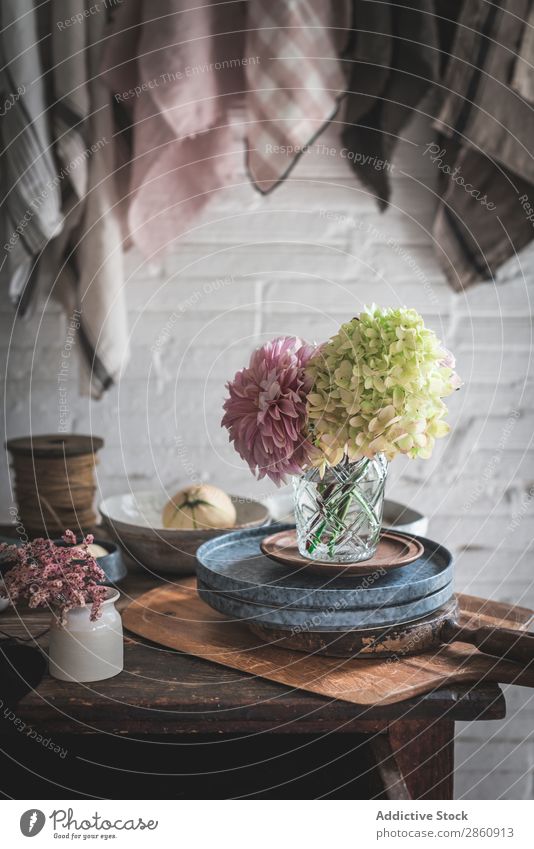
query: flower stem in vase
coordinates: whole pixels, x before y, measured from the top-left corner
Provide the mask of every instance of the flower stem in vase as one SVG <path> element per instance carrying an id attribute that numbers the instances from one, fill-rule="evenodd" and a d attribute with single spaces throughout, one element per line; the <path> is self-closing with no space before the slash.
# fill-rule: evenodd
<path id="1" fill-rule="evenodd" d="M 364 478 L 370 461 L 366 458 L 357 470 L 358 474 L 357 478 L 352 477 L 356 465 L 344 460 L 343 469 L 349 479 L 340 484 L 337 480 L 329 484 L 318 484 L 317 489 L 322 501 L 323 511 L 317 518 L 316 524 L 310 528 L 310 536 L 306 548 L 311 555 L 321 543 L 328 547 L 329 556 L 333 557 L 335 553 L 335 547 L 341 533 L 345 530 L 344 522 L 353 500 L 357 501 L 362 510 L 362 516 L 355 529 L 359 528 L 363 521 L 368 520 L 372 527 L 376 527 L 376 517 L 372 507 L 358 489 L 359 482 Z"/>

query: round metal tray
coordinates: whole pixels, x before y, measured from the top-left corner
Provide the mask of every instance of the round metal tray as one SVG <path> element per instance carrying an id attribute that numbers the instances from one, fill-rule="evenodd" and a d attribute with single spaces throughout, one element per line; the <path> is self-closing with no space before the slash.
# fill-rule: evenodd
<path id="1" fill-rule="evenodd" d="M 319 577 L 308 570 L 306 566 L 298 568 L 285 566 L 264 555 L 260 547 L 263 538 L 274 531 L 291 529 L 291 524 L 233 532 L 205 543 L 197 551 L 197 575 L 200 581 L 212 590 L 228 594 L 236 599 L 274 607 L 283 606 L 288 608 L 307 609 L 343 608 L 352 610 L 387 607 L 421 599 L 444 588 L 453 581 L 453 557 L 446 548 L 425 538 L 417 537 L 424 547 L 424 554 L 413 563 L 389 572 L 378 569 L 369 575 L 345 578 L 326 576 Z"/>
<path id="2" fill-rule="evenodd" d="M 332 608 L 316 609 L 303 609 L 281 606 L 276 607 L 247 602 L 213 589 L 198 581 L 198 591 L 200 596 L 209 606 L 235 620 L 241 621 L 245 624 L 256 623 L 265 627 L 291 629 L 294 633 L 309 632 L 345 632 L 349 630 L 374 628 L 389 625 L 400 625 L 433 613 L 453 597 L 452 582 L 436 592 L 421 599 L 402 604 L 363 609 Z"/>

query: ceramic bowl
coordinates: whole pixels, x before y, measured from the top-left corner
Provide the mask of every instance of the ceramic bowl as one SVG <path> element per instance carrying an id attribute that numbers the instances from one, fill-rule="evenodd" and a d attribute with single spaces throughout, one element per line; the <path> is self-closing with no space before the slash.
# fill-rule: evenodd
<path id="1" fill-rule="evenodd" d="M 107 555 L 102 555 L 96 558 L 98 564 L 105 574 L 107 579 L 101 583 L 108 584 L 117 584 L 125 578 L 127 574 L 127 570 L 123 560 L 121 548 L 112 541 L 94 538 L 93 543 L 102 547 L 107 551 Z M 55 544 L 59 546 L 64 546 L 67 544 L 61 539 L 54 539 Z M 77 541 L 81 542 L 82 538 L 77 536 Z"/>
<path id="2" fill-rule="evenodd" d="M 161 519 L 162 511 L 169 498 L 169 494 L 163 491 L 146 491 L 109 497 L 100 503 L 99 510 L 105 524 L 125 552 L 135 561 L 149 571 L 158 574 L 170 574 L 179 575 L 194 574 L 196 566 L 195 554 L 198 547 L 208 540 L 234 530 L 257 527 L 270 522 L 270 514 L 266 506 L 252 499 L 230 496 L 236 508 L 237 518 L 235 526 L 228 529 L 201 529 L 181 530 L 164 528 Z"/>
<path id="3" fill-rule="evenodd" d="M 425 536 L 428 528 L 428 518 L 416 510 L 396 501 L 385 499 L 383 511 L 383 528 L 411 534 Z M 294 523 L 293 500 L 292 490 L 263 498 L 263 502 L 269 510 L 272 519 L 277 522 L 288 523 Z"/>
<path id="4" fill-rule="evenodd" d="M 429 521 L 428 517 L 418 511 L 399 502 L 387 499 L 385 498 L 383 512 L 383 526 L 390 529 L 420 536 L 425 536 L 427 532 Z"/>

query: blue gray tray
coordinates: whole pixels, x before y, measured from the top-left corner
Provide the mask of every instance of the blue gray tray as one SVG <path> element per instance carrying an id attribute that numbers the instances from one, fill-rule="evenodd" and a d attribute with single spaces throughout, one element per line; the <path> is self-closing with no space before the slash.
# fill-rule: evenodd
<path id="1" fill-rule="evenodd" d="M 417 537 L 424 545 L 424 555 L 413 563 L 383 574 L 376 572 L 370 575 L 344 578 L 313 575 L 305 568 L 288 567 L 270 559 L 261 552 L 260 543 L 265 535 L 288 529 L 292 525 L 280 525 L 271 527 L 236 531 L 206 542 L 197 551 L 197 575 L 200 582 L 212 592 L 226 594 L 234 600 L 274 607 L 282 606 L 291 609 L 334 609 L 355 610 L 394 607 L 421 600 L 421 609 L 428 597 L 450 587 L 446 601 L 452 592 L 453 562 L 451 553 L 444 547 L 428 539 Z M 432 611 L 425 609 L 418 615 L 423 615 Z"/>
<path id="2" fill-rule="evenodd" d="M 400 625 L 417 620 L 434 612 L 450 601 L 453 595 L 452 583 L 425 598 L 402 604 L 363 609 L 352 609 L 341 607 L 329 607 L 322 609 L 300 609 L 281 606 L 270 606 L 251 603 L 211 589 L 199 581 L 198 586 L 199 595 L 208 605 L 231 618 L 249 624 L 253 623 L 268 628 L 281 628 L 298 633 L 305 631 L 312 632 L 345 632 L 349 630 L 364 630 L 383 626 Z"/>

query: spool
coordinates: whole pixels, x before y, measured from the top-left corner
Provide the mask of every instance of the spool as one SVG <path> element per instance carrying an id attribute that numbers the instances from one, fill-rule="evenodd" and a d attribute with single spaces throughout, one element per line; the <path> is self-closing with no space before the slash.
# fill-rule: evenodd
<path id="1" fill-rule="evenodd" d="M 14 487 L 20 522 L 28 535 L 45 534 L 49 536 L 58 536 L 68 529 L 78 532 L 90 531 L 96 522 L 93 504 L 96 487 L 94 476 L 94 468 L 97 461 L 96 453 L 104 444 L 103 439 L 94 436 L 53 434 L 25 437 L 8 440 L 5 445 L 11 455 L 11 464 L 14 480 Z"/>

